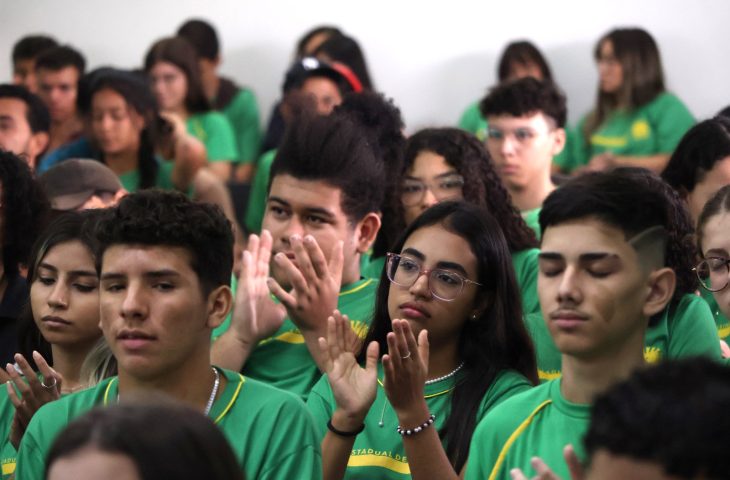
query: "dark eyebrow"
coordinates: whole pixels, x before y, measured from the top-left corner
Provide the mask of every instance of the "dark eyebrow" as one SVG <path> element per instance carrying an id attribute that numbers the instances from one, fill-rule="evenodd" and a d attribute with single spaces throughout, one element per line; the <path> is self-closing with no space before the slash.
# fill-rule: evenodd
<path id="1" fill-rule="evenodd" d="M 269 196 L 268 199 L 269 202 L 276 202 L 288 207 L 290 206 L 290 204 L 282 198 L 274 196 Z"/>
<path id="2" fill-rule="evenodd" d="M 453 262 L 443 261 L 438 261 L 436 267 L 440 269 L 444 269 L 455 270 L 461 272 L 465 276 L 467 276 L 467 273 L 463 266 L 457 263 Z"/>
<path id="3" fill-rule="evenodd" d="M 444 173 L 435 176 L 432 178 L 439 179 L 446 177 L 455 175 L 459 175 L 459 173 L 456 169 L 452 169 Z M 412 176 L 413 175 L 405 175 L 403 179 L 408 180 L 421 181 L 421 178 Z"/>
<path id="4" fill-rule="evenodd" d="M 324 216 L 331 220 L 335 218 L 335 214 L 331 211 L 325 208 L 312 206 L 304 206 L 303 209 L 307 214 L 314 214 Z M 291 208 L 291 204 L 280 197 L 270 196 L 268 200 L 279 203 L 287 207 Z"/>
<path id="5" fill-rule="evenodd" d="M 727 257 L 728 255 L 727 251 L 724 249 L 719 248 L 721 249 L 710 249 L 705 256 L 705 257 L 712 256 L 720 256 Z"/>
<path id="6" fill-rule="evenodd" d="M 82 276 L 90 276 L 97 277 L 97 273 L 95 271 L 79 270 L 73 270 L 68 272 L 69 276 L 75 277 Z M 38 265 L 38 268 L 43 268 L 52 271 L 56 273 L 58 272 L 58 268 L 48 263 L 42 262 Z"/>
<path id="7" fill-rule="evenodd" d="M 162 270 L 149 271 L 144 273 L 143 276 L 148 278 L 152 278 L 171 277 L 171 276 L 180 277 L 180 273 L 174 270 L 170 269 L 160 269 Z M 118 280 L 127 278 L 127 275 L 121 273 L 115 272 L 109 272 L 101 275 L 101 281 L 110 280 Z"/>
<path id="8" fill-rule="evenodd" d="M 415 257 L 420 260 L 425 260 L 425 255 L 419 251 L 413 248 L 405 248 L 401 253 L 401 255 L 410 255 Z"/>
<path id="9" fill-rule="evenodd" d="M 13 117 L 9 115 L 0 115 L 0 120 L 13 120 Z"/>
<path id="10" fill-rule="evenodd" d="M 605 259 L 609 258 L 613 258 L 618 259 L 619 257 L 617 254 L 605 252 L 590 252 L 579 255 L 579 261 L 586 262 L 591 262 Z M 537 258 L 545 260 L 552 261 L 564 260 L 564 256 L 562 254 L 555 252 L 540 252 Z"/>
<path id="11" fill-rule="evenodd" d="M 539 259 L 556 261 L 564 259 L 563 255 L 560 254 L 556 252 L 541 252 L 537 255 Z"/>

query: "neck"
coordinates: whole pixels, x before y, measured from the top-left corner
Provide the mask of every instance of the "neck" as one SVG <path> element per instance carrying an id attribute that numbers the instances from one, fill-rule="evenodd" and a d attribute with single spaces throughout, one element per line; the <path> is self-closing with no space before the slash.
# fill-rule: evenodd
<path id="1" fill-rule="evenodd" d="M 139 155 L 138 149 L 131 149 L 120 152 L 105 154 L 104 159 L 105 164 L 118 176 L 138 168 L 139 159 L 138 155 Z"/>
<path id="2" fill-rule="evenodd" d="M 562 354 L 562 369 L 561 392 L 564 398 L 570 402 L 582 404 L 591 404 L 597 395 L 601 394 L 617 383 L 629 377 L 637 369 L 645 365 L 643 353 L 645 331 L 642 330 L 629 341 L 609 351 L 604 352 L 591 358 L 580 358 L 566 354 Z"/>
<path id="3" fill-rule="evenodd" d="M 360 268 L 360 255 L 357 255 L 356 259 L 349 265 L 345 265 L 343 269 L 341 281 L 341 286 L 348 285 L 356 282 L 360 279 L 361 275 Z"/>
<path id="4" fill-rule="evenodd" d="M 209 361 L 200 361 L 193 365 L 189 365 L 184 368 L 164 372 L 162 376 L 154 378 L 144 378 L 136 377 L 125 371 L 120 367 L 118 378 L 119 384 L 119 394 L 120 398 L 153 392 L 165 394 L 177 400 L 181 401 L 198 409 L 204 411 L 210 398 L 215 379 L 215 375 Z M 224 389 L 225 377 L 221 374 L 218 396 Z"/>
<path id="5" fill-rule="evenodd" d="M 201 81 L 204 93 L 206 97 L 209 101 L 213 102 L 217 96 L 220 83 L 220 79 L 216 73 L 214 69 L 201 69 Z"/>
<path id="6" fill-rule="evenodd" d="M 526 186 L 518 188 L 508 188 L 510 194 L 512 198 L 513 203 L 518 210 L 523 211 L 528 211 L 540 207 L 549 194 L 557 187 L 551 182 L 549 171 L 537 177 Z"/>
<path id="7" fill-rule="evenodd" d="M 453 371 L 461 363 L 457 342 L 453 342 L 445 345 L 430 344 L 429 360 L 427 380 L 429 380 L 446 375 Z"/>
<path id="8" fill-rule="evenodd" d="M 72 138 L 81 132 L 83 128 L 82 122 L 78 116 L 75 114 L 64 120 L 51 123 L 49 134 L 49 145 L 46 151 L 50 151 L 68 142 Z"/>
<path id="9" fill-rule="evenodd" d="M 81 346 L 77 345 L 72 347 L 59 345 L 52 345 L 51 349 L 53 360 L 53 368 L 62 375 L 63 379 L 62 388 L 63 392 L 71 392 L 86 387 L 86 379 L 81 379 L 80 374 L 83 363 L 91 349 L 97 340 L 95 339 L 89 343 Z"/>

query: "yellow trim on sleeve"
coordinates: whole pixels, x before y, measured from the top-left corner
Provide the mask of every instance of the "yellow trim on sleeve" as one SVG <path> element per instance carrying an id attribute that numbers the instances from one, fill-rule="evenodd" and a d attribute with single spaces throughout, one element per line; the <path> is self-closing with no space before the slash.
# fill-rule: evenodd
<path id="1" fill-rule="evenodd" d="M 245 381 L 245 377 L 239 373 L 239 377 L 240 381 L 231 399 L 219 416 L 213 421 L 216 425 L 228 412 L 232 406 L 235 402 L 240 392 Z"/>
<path id="2" fill-rule="evenodd" d="M 718 334 L 720 338 L 724 338 L 730 336 L 730 324 L 726 325 L 724 325 L 720 327 L 718 327 Z"/>
<path id="3" fill-rule="evenodd" d="M 455 386 L 452 386 L 452 387 L 442 391 L 426 395 L 424 395 L 424 399 L 428 399 L 448 393 L 454 390 Z M 377 381 L 380 386 L 384 389 L 384 385 L 382 381 L 378 378 Z"/>
<path id="4" fill-rule="evenodd" d="M 364 283 L 358 286 L 346 291 L 340 292 L 339 295 L 340 297 L 345 295 L 349 295 L 350 294 L 355 293 L 363 289 L 375 281 L 372 279 L 367 279 Z"/>
<path id="5" fill-rule="evenodd" d="M 288 332 L 284 332 L 273 339 L 274 340 L 292 344 L 301 344 L 305 343 L 303 335 L 298 331 L 292 331 Z"/>
<path id="6" fill-rule="evenodd" d="M 105 390 L 103 399 L 103 403 L 106 407 L 107 406 L 109 401 L 108 396 L 111 388 L 113 384 L 117 379 L 115 376 L 108 384 Z"/>
<path id="7" fill-rule="evenodd" d="M 559 371 L 553 370 L 549 371 L 545 371 L 538 369 L 538 376 L 541 381 L 548 381 L 557 379 L 561 377 L 562 373 Z"/>
<path id="8" fill-rule="evenodd" d="M 504 461 L 509 450 L 517 439 L 527 428 L 531 424 L 533 419 L 541 409 L 552 402 L 552 400 L 546 400 L 537 407 L 518 427 L 510 436 L 504 445 L 489 476 L 489 480 L 494 480 Z"/>
<path id="9" fill-rule="evenodd" d="M 400 461 L 384 455 L 359 455 L 353 456 L 351 455 L 348 461 L 347 467 L 379 467 L 387 469 L 400 474 L 410 475 L 410 468 L 407 462 Z"/>
<path id="10" fill-rule="evenodd" d="M 590 139 L 592 145 L 617 148 L 626 146 L 628 142 L 626 137 L 613 137 L 601 135 L 593 135 Z"/>

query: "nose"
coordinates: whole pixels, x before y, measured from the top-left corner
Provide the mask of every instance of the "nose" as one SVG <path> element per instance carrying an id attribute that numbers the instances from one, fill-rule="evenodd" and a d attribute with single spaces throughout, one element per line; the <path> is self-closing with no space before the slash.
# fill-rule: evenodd
<path id="1" fill-rule="evenodd" d="M 501 141 L 500 149 L 500 153 L 504 156 L 509 156 L 514 154 L 517 146 L 516 144 L 516 140 L 513 134 L 505 134 L 504 138 Z"/>
<path id="2" fill-rule="evenodd" d="M 306 232 L 303 224 L 297 215 L 292 215 L 287 222 L 281 239 L 284 244 L 288 246 L 290 245 L 290 237 L 294 235 L 304 236 Z"/>
<path id="3" fill-rule="evenodd" d="M 126 290 L 121 306 L 121 316 L 127 320 L 138 319 L 145 319 L 148 313 L 148 307 L 143 290 L 138 286 L 130 285 Z"/>
<path id="4" fill-rule="evenodd" d="M 565 270 L 561 276 L 557 294 L 557 301 L 562 304 L 565 303 L 578 304 L 582 300 L 578 276 L 574 268 L 569 266 Z"/>
<path id="5" fill-rule="evenodd" d="M 429 283 L 429 273 L 421 272 L 418 277 L 411 287 L 410 286 L 409 291 L 414 297 L 427 298 L 431 298 L 431 293 Z"/>
<path id="6" fill-rule="evenodd" d="M 55 285 L 48 298 L 48 305 L 54 309 L 63 309 L 68 308 L 69 299 L 68 296 L 68 289 L 66 285 L 62 282 L 58 280 Z"/>
<path id="7" fill-rule="evenodd" d="M 427 187 L 424 192 L 422 201 L 422 205 L 424 210 L 438 203 L 439 201 L 432 191 L 431 187 Z"/>

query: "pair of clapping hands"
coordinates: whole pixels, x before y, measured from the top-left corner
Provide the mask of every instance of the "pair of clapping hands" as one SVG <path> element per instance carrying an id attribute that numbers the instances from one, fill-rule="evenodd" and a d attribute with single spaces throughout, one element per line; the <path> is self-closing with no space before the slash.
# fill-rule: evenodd
<path id="1" fill-rule="evenodd" d="M 63 379 L 61 375 L 49 366 L 40 353 L 34 351 L 32 355 L 43 379 L 39 378 L 23 355 L 18 353 L 14 357 L 17 366 L 8 363 L 5 372 L 7 376 L 6 386 L 9 398 L 15 409 L 9 436 L 9 440 L 17 451 L 23 435 L 33 415 L 43 405 L 60 398 Z"/>

